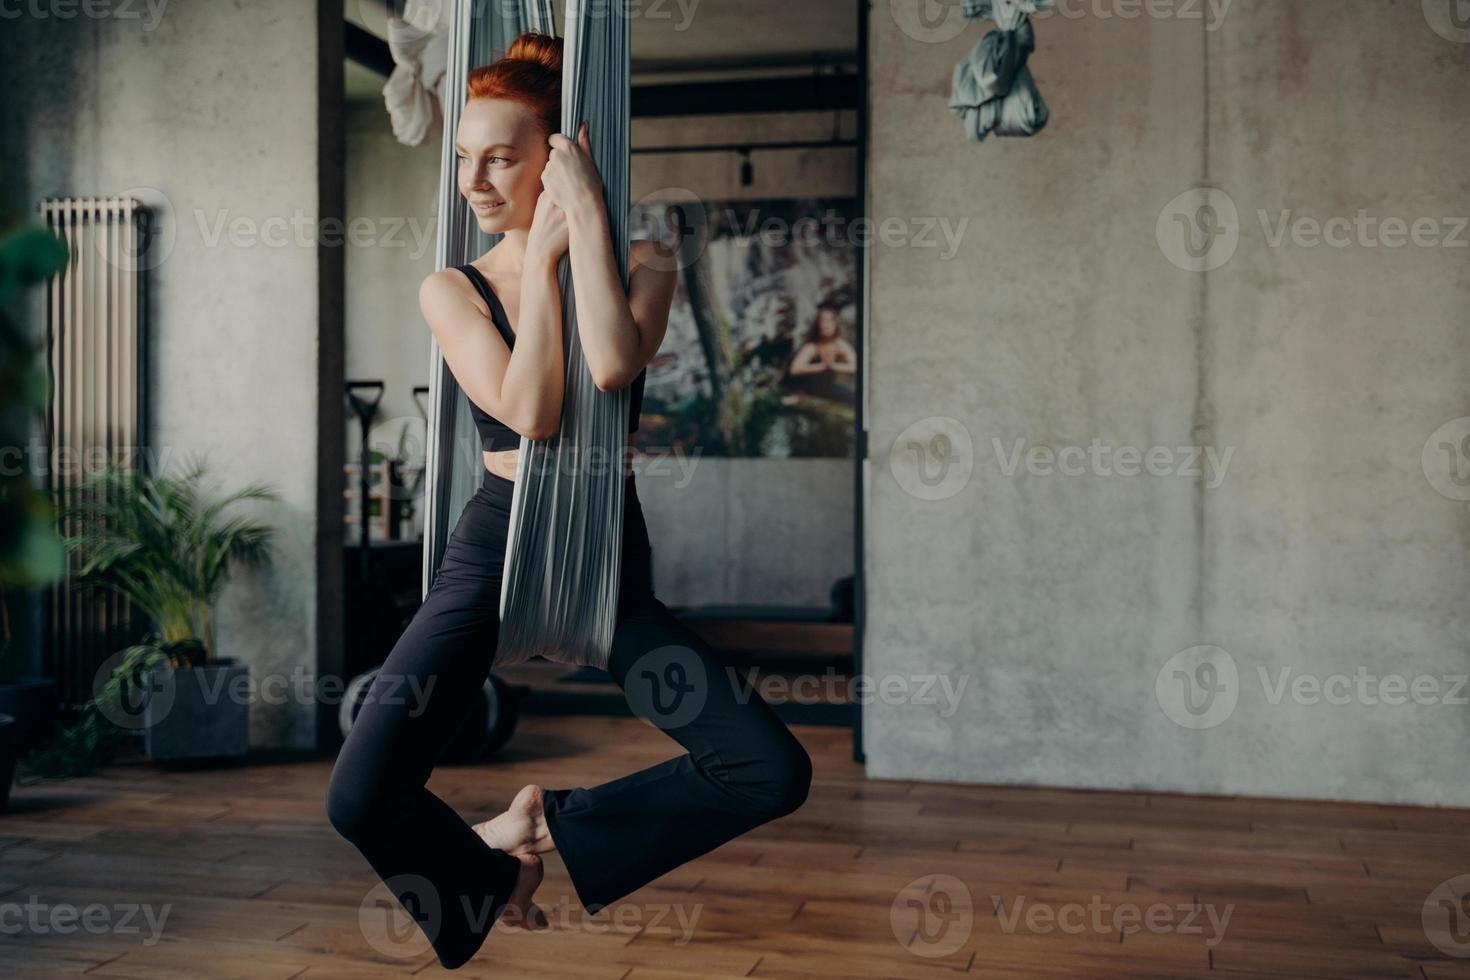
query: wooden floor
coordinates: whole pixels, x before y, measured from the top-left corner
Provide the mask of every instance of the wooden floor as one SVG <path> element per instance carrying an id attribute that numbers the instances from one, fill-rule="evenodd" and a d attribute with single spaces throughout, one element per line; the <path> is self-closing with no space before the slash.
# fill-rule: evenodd
<path id="1" fill-rule="evenodd" d="M 838 728 L 801 728 L 817 769 L 811 797 L 801 810 L 691 863 L 592 918 L 580 913 L 559 859 L 552 855 L 539 898 L 553 929 L 533 935 L 497 928 L 461 976 L 661 980 L 740 977 L 998 978 L 1003 977 L 1469 977 L 1470 937 L 1464 917 L 1431 943 L 1422 915 L 1437 885 L 1470 870 L 1470 811 L 869 781 L 849 758 L 849 734 Z M 162 771 L 143 761 L 117 766 L 94 778 L 17 788 L 11 810 L 0 814 L 0 977 L 194 978 L 363 978 L 442 974 L 417 932 L 392 933 L 390 916 L 374 904 L 376 877 L 324 819 L 322 800 L 329 760 L 262 761 L 226 770 Z M 469 818 L 489 816 L 526 782 L 586 786 L 675 754 L 674 743 L 636 719 L 527 717 L 506 752 L 492 764 L 439 769 L 430 785 Z M 64 916 L 80 910 L 88 928 Z"/>

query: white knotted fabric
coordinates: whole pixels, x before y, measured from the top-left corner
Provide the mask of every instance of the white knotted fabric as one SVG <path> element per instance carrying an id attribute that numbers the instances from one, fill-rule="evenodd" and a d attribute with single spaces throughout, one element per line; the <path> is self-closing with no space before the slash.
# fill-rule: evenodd
<path id="1" fill-rule="evenodd" d="M 522 436 L 510 515 L 500 606 L 500 630 L 492 666 L 505 667 L 540 656 L 568 664 L 607 667 L 619 593 L 625 489 L 623 471 L 631 393 L 628 386 L 608 393 L 598 389 L 587 366 L 579 334 L 569 260 L 565 255 L 559 264 L 566 374 L 560 428 L 553 438 L 537 442 Z M 582 119 L 589 122 L 593 158 L 603 184 L 614 253 L 625 289 L 628 281 L 628 198 L 630 85 L 628 0 L 566 0 L 561 133 L 575 140 Z M 454 144 L 470 68 L 499 58 L 523 29 L 555 33 L 550 0 L 454 0 L 451 19 L 441 178 L 437 266 L 461 265 L 486 252 L 498 238 L 479 231 L 457 189 Z M 438 345 L 432 342 L 426 485 L 424 592 L 430 589 L 452 525 L 485 471 L 468 401 L 448 369 Z"/>

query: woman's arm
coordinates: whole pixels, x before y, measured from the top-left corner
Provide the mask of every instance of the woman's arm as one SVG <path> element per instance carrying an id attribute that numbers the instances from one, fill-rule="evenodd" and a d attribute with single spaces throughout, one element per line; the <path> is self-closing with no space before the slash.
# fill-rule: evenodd
<path id="1" fill-rule="evenodd" d="M 849 374 L 855 374 L 857 369 L 857 362 L 855 348 L 843 338 L 837 338 L 835 345 L 835 352 L 830 367 L 834 372 Z"/>
<path id="2" fill-rule="evenodd" d="M 664 338 L 677 277 L 674 254 L 667 246 L 647 240 L 631 243 L 629 286 L 625 292 L 618 274 L 605 208 L 600 199 L 594 208 L 570 216 L 570 260 L 579 332 L 588 366 L 599 389 L 612 392 L 630 384 L 656 354 Z"/>
<path id="3" fill-rule="evenodd" d="M 592 160 L 585 123 L 575 144 L 559 133 L 551 137 L 553 149 L 541 180 L 566 213 L 569 226 L 569 250 L 579 334 L 588 367 L 598 388 L 607 392 L 628 386 L 655 355 L 666 333 L 671 302 L 677 279 L 677 264 L 672 250 L 658 242 L 634 242 L 629 255 L 630 279 L 625 292 L 617 268 L 601 183 Z"/>
<path id="4" fill-rule="evenodd" d="M 824 370 L 820 360 L 819 351 L 816 344 L 807 341 L 793 358 L 788 368 L 788 374 L 792 376 L 799 376 L 820 373 Z"/>
<path id="5" fill-rule="evenodd" d="M 562 333 L 560 293 L 556 273 L 556 258 L 527 255 L 524 267 L 515 346 L 510 349 L 496 328 L 470 299 L 470 286 L 462 273 L 452 269 L 439 270 L 425 279 L 420 289 L 420 308 L 456 380 L 475 404 L 522 435 L 534 440 L 550 439 L 559 429 L 565 373 Z"/>

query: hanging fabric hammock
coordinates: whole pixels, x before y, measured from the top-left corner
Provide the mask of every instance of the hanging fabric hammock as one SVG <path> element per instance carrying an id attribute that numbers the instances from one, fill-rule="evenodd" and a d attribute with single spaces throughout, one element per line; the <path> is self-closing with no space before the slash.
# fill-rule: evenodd
<path id="1" fill-rule="evenodd" d="M 564 663 L 605 667 L 610 653 L 619 587 L 624 502 L 623 457 L 627 439 L 630 388 L 601 392 L 593 381 L 580 343 L 568 256 L 563 256 L 558 271 L 562 302 L 566 373 L 559 433 L 544 442 L 522 437 L 507 541 L 495 667 L 511 666 L 541 655 Z M 593 158 L 604 186 L 614 253 L 625 289 L 628 281 L 628 194 L 630 86 L 628 0 L 566 0 L 561 133 L 575 140 L 582 119 L 589 122 Z M 436 260 L 439 268 L 466 263 L 485 253 L 499 238 L 481 233 L 457 190 L 454 144 L 470 68 L 496 60 L 523 29 L 555 34 L 550 0 L 525 0 L 518 5 L 500 0 L 454 0 L 450 26 Z M 423 589 L 427 593 L 442 557 L 452 523 L 480 482 L 484 469 L 468 401 L 449 370 L 437 343 L 431 340 L 430 414 L 428 431 Z"/>
<path id="2" fill-rule="evenodd" d="M 1046 125 L 1049 113 L 1026 63 L 1035 48 L 1034 30 L 1028 16 L 1052 5 L 1052 0 L 966 0 L 963 12 L 968 19 L 992 19 L 998 28 L 987 33 L 954 69 L 949 108 L 962 120 L 969 137 L 980 142 L 992 133 L 1003 136 L 1032 136 Z"/>
<path id="3" fill-rule="evenodd" d="M 433 128 L 436 113 L 444 103 L 449 9 L 431 0 L 406 0 L 400 17 L 389 11 L 386 23 L 389 50 L 395 66 L 383 88 L 384 101 L 396 139 L 405 145 L 418 146 L 426 142 Z"/>

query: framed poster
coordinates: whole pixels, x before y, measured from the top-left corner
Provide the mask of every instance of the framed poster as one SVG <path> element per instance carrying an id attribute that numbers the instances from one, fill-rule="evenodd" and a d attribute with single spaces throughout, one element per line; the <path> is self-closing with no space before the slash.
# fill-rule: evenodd
<path id="1" fill-rule="evenodd" d="M 850 238 L 855 202 L 851 197 L 714 202 L 691 198 L 635 206 L 631 218 L 632 238 L 659 239 L 678 250 L 679 278 L 665 340 L 649 367 L 636 446 L 652 451 L 731 457 L 852 457 L 857 359 L 853 340 L 856 317 L 856 247 Z"/>

